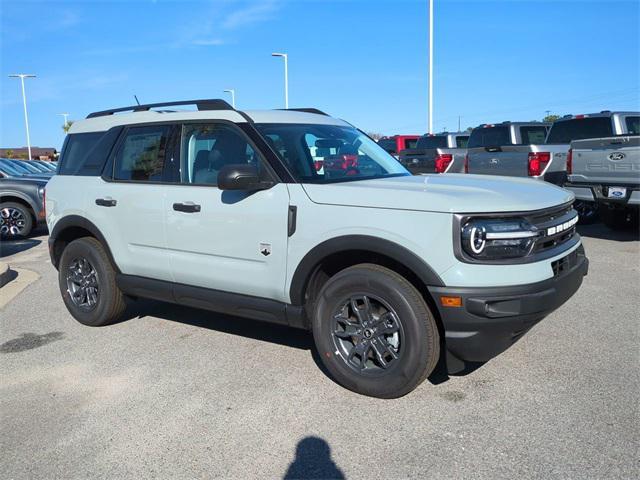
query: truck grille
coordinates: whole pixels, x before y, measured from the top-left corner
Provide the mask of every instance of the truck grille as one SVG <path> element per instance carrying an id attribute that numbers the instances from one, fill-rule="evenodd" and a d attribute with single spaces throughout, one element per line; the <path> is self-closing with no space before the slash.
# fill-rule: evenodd
<path id="1" fill-rule="evenodd" d="M 534 214 L 526 218 L 542 233 L 536 240 L 532 250 L 532 254 L 541 253 L 553 249 L 570 241 L 576 234 L 577 213 L 570 204 Z"/>
<path id="2" fill-rule="evenodd" d="M 554 276 L 558 276 L 565 272 L 569 270 L 577 264 L 578 260 L 578 248 L 566 256 L 551 263 Z"/>

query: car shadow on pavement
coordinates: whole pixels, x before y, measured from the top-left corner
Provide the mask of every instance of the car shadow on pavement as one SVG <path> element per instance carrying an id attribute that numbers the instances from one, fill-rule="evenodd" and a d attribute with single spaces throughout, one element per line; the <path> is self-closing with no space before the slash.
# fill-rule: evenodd
<path id="1" fill-rule="evenodd" d="M 313 436 L 308 436 L 297 443 L 295 459 L 289 466 L 283 478 L 284 480 L 313 479 L 321 479 L 344 480 L 346 477 L 342 471 L 331 458 L 331 450 L 329 445 L 324 439 Z"/>
<path id="2" fill-rule="evenodd" d="M 148 316 L 185 324 L 216 331 L 299 349 L 310 351 L 315 365 L 329 378 L 333 378 L 324 365 L 316 348 L 311 332 L 295 328 L 239 317 L 148 299 L 140 299 L 130 303 L 118 323 Z M 449 380 L 443 355 L 432 373 L 427 380 L 435 386 Z"/>
<path id="3" fill-rule="evenodd" d="M 638 241 L 640 238 L 640 230 L 613 230 L 600 223 L 588 225 L 579 225 L 577 228 L 578 233 L 582 236 L 600 239 L 626 242 L 633 241 Z"/>
<path id="4" fill-rule="evenodd" d="M 28 239 L 12 240 L 2 240 L 0 243 L 0 258 L 4 258 L 26 251 L 39 245 L 43 242 L 37 239 Z"/>

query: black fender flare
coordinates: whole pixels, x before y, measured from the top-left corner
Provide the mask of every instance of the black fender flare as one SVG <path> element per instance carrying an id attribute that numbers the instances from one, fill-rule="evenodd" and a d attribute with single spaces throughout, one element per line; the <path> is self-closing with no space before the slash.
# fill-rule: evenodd
<path id="1" fill-rule="evenodd" d="M 445 286 L 442 280 L 437 274 L 424 260 L 408 249 L 394 242 L 376 237 L 364 235 L 346 235 L 327 240 L 317 245 L 306 254 L 298 265 L 294 273 L 289 291 L 291 303 L 295 305 L 304 305 L 304 298 L 309 279 L 320 263 L 329 256 L 337 253 L 355 250 L 369 252 L 385 256 L 405 266 L 410 270 L 427 286 Z"/>
<path id="2" fill-rule="evenodd" d="M 113 266 L 117 273 L 121 273 L 121 272 L 114 259 L 109 246 L 104 236 L 98 227 L 90 221 L 83 217 L 78 215 L 70 215 L 64 217 L 57 221 L 52 231 L 50 232 L 48 241 L 49 243 L 49 249 L 52 263 L 57 269 L 60 258 L 56 258 L 56 253 L 54 247 L 55 243 L 64 231 L 70 228 L 77 227 L 87 230 L 102 244 Z"/>

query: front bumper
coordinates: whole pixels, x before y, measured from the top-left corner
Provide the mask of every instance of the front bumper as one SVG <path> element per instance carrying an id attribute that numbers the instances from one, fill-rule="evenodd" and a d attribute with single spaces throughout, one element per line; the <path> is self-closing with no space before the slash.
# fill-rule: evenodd
<path id="1" fill-rule="evenodd" d="M 499 354 L 511 346 L 539 321 L 565 303 L 578 289 L 588 271 L 588 261 L 582 245 L 566 256 L 553 262 L 554 276 L 546 280 L 532 284 L 507 287 L 430 287 L 429 290 L 437 305 L 444 326 L 448 368 L 451 374 L 464 369 L 465 362 L 485 362 Z M 446 307 L 441 305 L 441 296 L 454 296 L 461 297 L 461 307 Z"/>

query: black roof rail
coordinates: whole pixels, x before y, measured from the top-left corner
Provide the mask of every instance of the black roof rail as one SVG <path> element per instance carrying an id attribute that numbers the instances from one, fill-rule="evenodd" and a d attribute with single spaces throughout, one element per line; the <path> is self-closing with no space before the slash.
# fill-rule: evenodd
<path id="1" fill-rule="evenodd" d="M 280 110 L 296 111 L 300 112 L 317 114 L 326 116 L 330 116 L 330 115 L 318 109 L 314 108 L 289 108 L 287 109 L 282 109 Z"/>
<path id="2" fill-rule="evenodd" d="M 189 105 L 196 105 L 199 110 L 235 110 L 231 105 L 224 100 L 220 99 L 202 99 L 198 100 L 194 100 L 167 102 L 149 104 L 137 105 L 106 110 L 91 113 L 85 118 L 92 118 L 110 115 L 115 113 L 131 111 L 134 112 L 147 111 L 153 108 Z"/>

